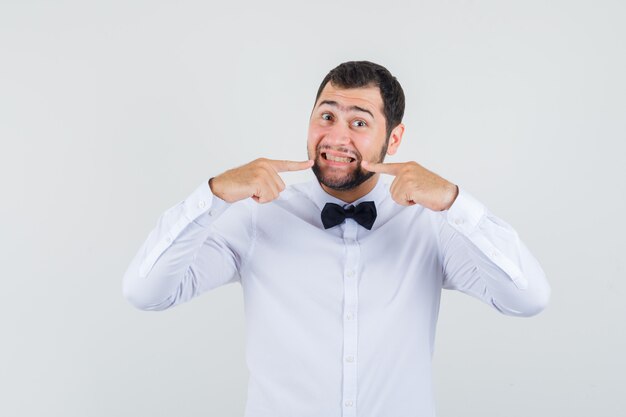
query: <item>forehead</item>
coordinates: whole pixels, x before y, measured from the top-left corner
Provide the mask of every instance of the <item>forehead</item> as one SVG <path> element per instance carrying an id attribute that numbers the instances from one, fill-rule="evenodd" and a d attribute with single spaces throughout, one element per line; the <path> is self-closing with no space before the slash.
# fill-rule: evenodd
<path id="1" fill-rule="evenodd" d="M 329 82 L 322 91 L 315 106 L 318 107 L 322 101 L 334 101 L 344 108 L 352 106 L 358 106 L 369 110 L 375 115 L 383 115 L 383 103 L 379 88 L 376 86 L 371 86 L 345 89 L 336 87 Z"/>

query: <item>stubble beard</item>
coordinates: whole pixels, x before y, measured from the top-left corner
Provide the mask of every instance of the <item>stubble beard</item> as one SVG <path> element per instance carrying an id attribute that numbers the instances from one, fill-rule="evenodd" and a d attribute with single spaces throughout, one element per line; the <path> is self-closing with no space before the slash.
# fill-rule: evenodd
<path id="1" fill-rule="evenodd" d="M 342 177 L 332 177 L 323 173 L 320 164 L 320 160 L 323 158 L 321 154 L 325 149 L 330 149 L 327 147 L 322 147 L 318 146 L 316 149 L 316 153 L 312 169 L 318 181 L 325 186 L 334 190 L 343 191 L 353 189 L 357 187 L 372 177 L 376 173 L 364 170 L 361 166 L 362 158 L 360 154 L 355 155 L 356 157 L 356 167 Z M 388 140 L 387 140 L 379 155 L 378 161 L 373 161 L 380 163 L 384 161 L 388 145 Z M 346 151 L 339 149 L 339 151 Z"/>

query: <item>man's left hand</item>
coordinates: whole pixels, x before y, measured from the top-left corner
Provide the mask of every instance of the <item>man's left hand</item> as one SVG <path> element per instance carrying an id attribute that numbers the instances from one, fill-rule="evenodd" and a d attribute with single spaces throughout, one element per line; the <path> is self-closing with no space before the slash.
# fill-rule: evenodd
<path id="1" fill-rule="evenodd" d="M 428 170 L 416 162 L 412 161 L 401 163 L 371 163 L 364 161 L 360 164 L 365 170 L 378 173 L 383 173 L 395 176 L 390 188 L 390 192 L 394 201 L 401 205 L 407 206 L 418 204 L 435 211 L 441 211 L 449 209 L 455 200 L 459 192 L 458 186 L 448 181 L 436 174 Z"/>

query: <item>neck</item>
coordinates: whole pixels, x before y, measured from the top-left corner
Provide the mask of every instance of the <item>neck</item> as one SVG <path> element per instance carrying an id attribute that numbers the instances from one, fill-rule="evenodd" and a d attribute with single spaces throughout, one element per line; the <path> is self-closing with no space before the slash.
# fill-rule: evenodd
<path id="1" fill-rule="evenodd" d="M 352 203 L 362 197 L 366 195 L 373 190 L 379 178 L 380 174 L 376 173 L 376 174 L 358 186 L 352 189 L 346 190 L 336 190 L 328 187 L 320 183 L 321 186 L 325 192 L 347 203 Z"/>

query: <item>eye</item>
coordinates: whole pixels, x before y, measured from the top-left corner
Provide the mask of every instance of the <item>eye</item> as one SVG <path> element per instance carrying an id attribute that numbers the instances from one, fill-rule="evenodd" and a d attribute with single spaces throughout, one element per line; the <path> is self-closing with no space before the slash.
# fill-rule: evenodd
<path id="1" fill-rule="evenodd" d="M 332 116 L 330 113 L 322 113 L 321 116 L 322 119 L 325 120 L 331 120 Z"/>
<path id="2" fill-rule="evenodd" d="M 362 127 L 367 126 L 366 122 L 362 120 L 355 120 L 353 123 L 354 126 L 358 127 Z"/>

